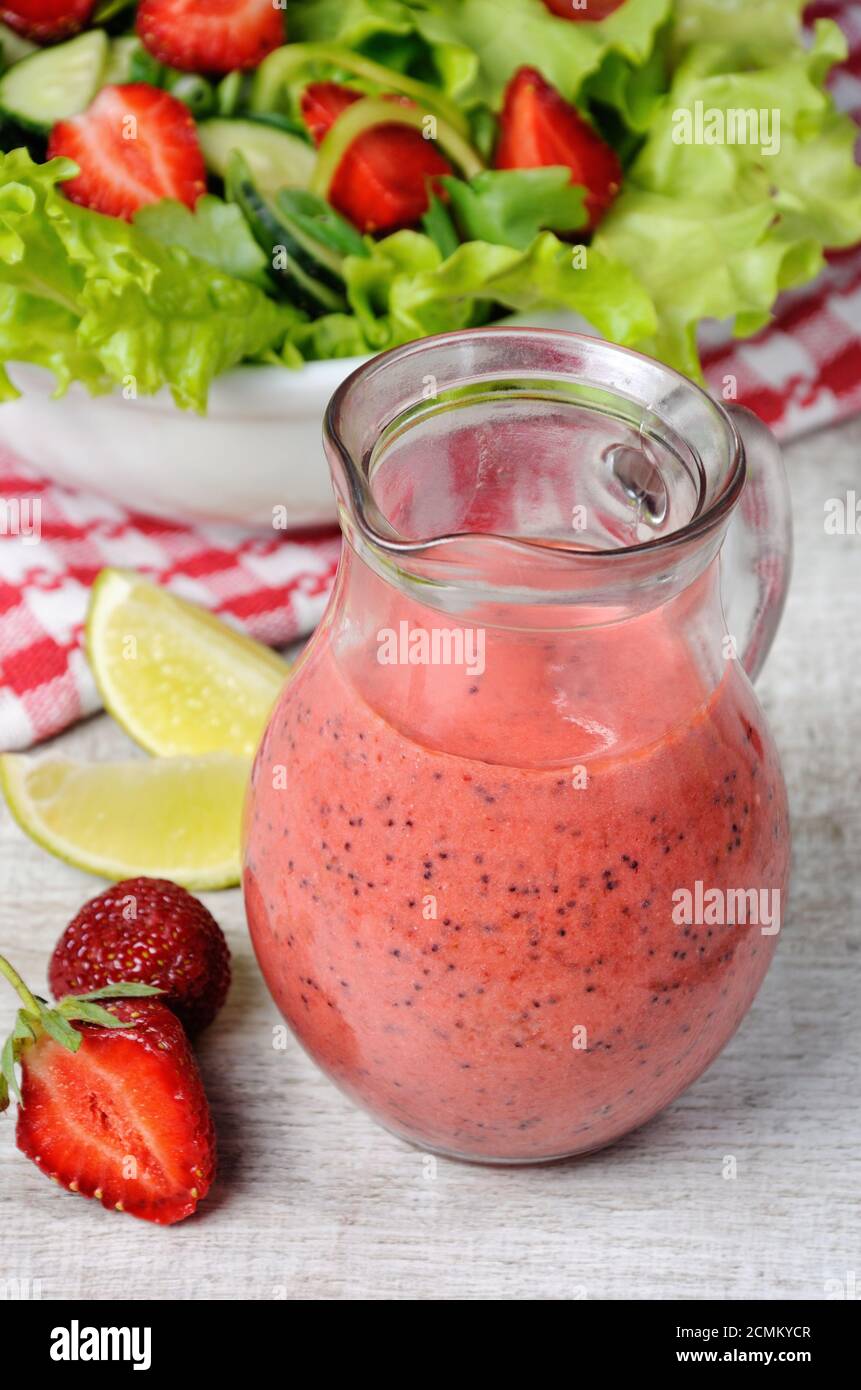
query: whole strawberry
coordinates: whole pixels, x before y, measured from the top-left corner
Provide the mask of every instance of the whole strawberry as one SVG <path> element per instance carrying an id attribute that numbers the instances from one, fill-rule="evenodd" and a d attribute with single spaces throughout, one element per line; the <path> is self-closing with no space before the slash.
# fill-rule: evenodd
<path id="1" fill-rule="evenodd" d="M 186 1036 L 176 1016 L 157 999 L 142 997 L 155 992 L 146 985 L 122 982 L 84 996 L 69 995 L 53 1008 L 33 994 L 10 964 L 0 956 L 0 973 L 13 985 L 22 1002 L 12 1033 L 0 1055 L 0 1113 L 14 1094 L 19 1103 L 16 1133 L 17 1147 L 45 1173 L 69 1191 L 97 1199 L 105 1207 L 160 1224 L 173 1224 L 193 1213 L 210 1188 L 215 1172 L 215 1134 L 199 1071 Z"/>
<path id="2" fill-rule="evenodd" d="M 168 880 L 143 877 L 119 882 L 85 904 L 63 933 L 53 953 L 49 968 L 49 983 L 55 998 L 96 990 L 123 980 L 153 986 L 162 991 L 161 1001 L 174 1011 L 191 1037 L 211 1022 L 224 1002 L 230 982 L 230 954 L 223 932 L 205 906 L 183 888 Z"/>

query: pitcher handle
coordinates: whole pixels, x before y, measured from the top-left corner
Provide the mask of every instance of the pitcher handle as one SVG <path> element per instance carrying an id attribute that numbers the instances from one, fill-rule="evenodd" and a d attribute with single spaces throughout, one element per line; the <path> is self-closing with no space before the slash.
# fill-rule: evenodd
<path id="1" fill-rule="evenodd" d="M 748 409 L 738 406 L 726 406 L 743 444 L 747 466 L 747 481 L 723 546 L 721 561 L 722 593 L 728 632 L 733 637 L 743 665 L 752 682 L 756 679 L 767 657 L 784 608 L 792 567 L 792 523 L 789 487 L 779 445 L 771 431 Z"/>

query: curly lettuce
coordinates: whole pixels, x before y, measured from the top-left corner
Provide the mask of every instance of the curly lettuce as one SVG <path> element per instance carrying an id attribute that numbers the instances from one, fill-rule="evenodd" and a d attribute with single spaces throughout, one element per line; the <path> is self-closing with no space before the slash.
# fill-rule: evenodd
<path id="1" fill-rule="evenodd" d="M 193 211 L 174 199 L 163 199 L 144 206 L 134 215 L 134 223 L 137 228 L 164 245 L 183 248 L 194 258 L 205 261 L 233 277 L 253 283 L 266 290 L 272 285 L 267 272 L 268 262 L 238 207 L 210 194 L 200 197 Z"/>
<path id="2" fill-rule="evenodd" d="M 523 170 L 488 170 L 477 175 L 469 182 L 449 177 L 441 179 L 464 241 L 480 240 L 525 250 L 542 229 L 567 233 L 582 227 L 587 221 L 583 188 L 571 183 L 569 170 L 563 166 Z"/>
<path id="3" fill-rule="evenodd" d="M 657 323 L 651 299 L 632 273 L 593 248 L 567 245 L 550 232 L 539 233 L 525 250 L 481 241 L 469 241 L 445 258 L 430 236 L 402 230 L 377 243 L 369 257 L 349 257 L 344 267 L 349 303 L 369 350 L 378 351 L 431 334 L 477 326 L 498 314 L 499 306 L 521 312 L 563 308 L 584 318 L 600 333 L 619 342 L 631 344 L 656 331 Z"/>
<path id="4" fill-rule="evenodd" d="M 609 304 L 583 313 L 601 332 L 660 357 L 698 378 L 698 326 L 704 318 L 730 321 L 738 335 L 752 334 L 767 322 L 779 292 L 814 278 L 824 264 L 823 251 L 861 241 L 861 176 L 854 160 L 855 125 L 837 112 L 824 86 L 830 69 L 845 56 L 846 44 L 836 25 L 820 20 L 811 46 L 805 48 L 800 33 L 801 0 L 627 0 L 602 23 L 572 23 L 552 15 L 540 0 L 296 0 L 294 7 L 302 38 L 347 41 L 378 57 L 397 52 L 399 66 L 432 68 L 442 48 L 475 53 L 479 70 L 462 96 L 466 105 L 481 103 L 498 108 L 505 83 L 519 65 L 534 65 L 569 98 L 598 118 L 622 153 L 627 167 L 622 192 L 594 238 L 591 251 L 613 271 L 604 280 Z M 480 244 L 505 241 L 527 256 L 531 275 L 540 257 L 529 237 L 554 221 L 552 211 L 538 224 L 527 205 L 516 221 L 491 181 L 486 189 L 451 184 L 451 209 L 470 250 L 454 266 L 471 265 L 470 289 L 451 295 L 442 286 L 453 282 L 440 266 L 416 268 L 415 302 L 425 296 L 427 276 L 440 287 L 415 320 L 407 269 L 386 268 L 390 253 L 381 249 L 364 273 L 386 306 L 383 331 L 359 295 L 356 315 L 372 345 L 432 321 L 432 332 L 478 322 L 489 312 L 483 291 L 495 280 L 495 260 Z M 678 139 L 679 111 L 695 112 L 779 112 L 779 138 L 766 153 L 762 143 L 684 143 Z M 632 325 L 646 318 L 636 312 L 620 327 L 614 312 L 621 286 L 656 309 L 655 327 L 633 340 Z M 547 294 L 553 307 L 571 307 L 569 276 L 536 279 L 532 304 Z"/>
<path id="5" fill-rule="evenodd" d="M 498 109 L 506 83 L 519 66 L 535 66 L 567 98 L 576 99 L 585 80 L 598 71 L 611 53 L 635 69 L 644 65 L 652 53 L 656 34 L 672 12 L 673 0 L 630 0 L 599 23 L 573 22 L 558 18 L 539 0 L 428 0 L 428 4 L 412 3 L 417 30 L 428 43 L 460 43 L 479 55 L 479 75 L 469 95 Z"/>
<path id="6" fill-rule="evenodd" d="M 679 26 L 692 42 L 678 48 L 678 67 L 639 153 L 628 170 L 622 192 L 593 240 L 595 247 L 627 265 L 653 297 L 660 328 L 638 346 L 691 375 L 700 376 L 696 329 L 704 317 L 731 321 L 738 336 L 750 335 L 767 323 L 778 292 L 813 279 L 824 265 L 823 249 L 849 246 L 861 239 L 861 174 L 854 161 L 855 128 L 850 119 L 837 113 L 823 84 L 830 67 L 846 55 L 846 43 L 836 25 L 819 21 L 810 49 L 786 40 L 790 19 L 795 20 L 798 0 L 767 0 L 774 22 L 773 34 L 756 49 L 750 23 L 740 23 L 737 42 L 728 22 L 716 26 L 721 41 L 705 40 L 717 10 L 713 0 L 680 0 Z M 685 143 L 685 121 L 692 136 L 712 118 L 717 132 L 732 112 L 766 112 L 758 142 Z"/>
<path id="7" fill-rule="evenodd" d="M 95 394 L 120 386 L 131 394 L 152 394 L 167 386 L 178 405 L 203 411 L 213 378 L 239 361 L 279 350 L 288 330 L 303 317 L 290 307 L 273 302 L 262 289 L 188 253 L 179 243 L 164 245 L 134 225 L 77 206 L 62 196 L 59 185 L 77 172 L 77 166 L 64 158 L 37 165 L 23 148 L 0 156 L 0 399 L 13 399 L 18 393 L 4 366 L 17 360 L 45 367 L 55 375 L 57 395 L 77 380 Z"/>
<path id="8" fill-rule="evenodd" d="M 836 111 L 824 83 L 847 49 L 837 26 L 820 20 L 807 47 L 799 32 L 800 0 L 629 0 L 601 23 L 573 23 L 552 15 L 540 0 L 290 0 L 291 41 L 345 47 L 431 86 L 469 122 L 482 152 L 491 159 L 502 90 L 518 65 L 533 64 L 584 110 L 620 153 L 625 169 L 622 191 L 587 247 L 570 243 L 583 233 L 582 195 L 563 168 L 480 173 L 470 180 L 447 177 L 418 230 L 366 242 L 367 255 L 349 254 L 342 264 L 348 310 L 311 320 L 286 302 L 238 208 L 209 195 L 191 212 L 169 200 L 141 210 L 132 225 L 75 206 L 62 196 L 61 184 L 75 169 L 67 160 L 35 165 L 24 149 L 0 157 L 0 363 L 34 362 L 53 370 L 59 394 L 77 380 L 94 392 L 130 386 L 142 394 L 168 387 L 179 405 L 201 410 L 214 376 L 240 361 L 278 361 L 297 366 L 310 359 L 360 356 L 430 334 L 479 325 L 505 314 L 569 310 L 611 340 L 641 349 L 699 377 L 698 328 L 703 319 L 729 320 L 741 336 L 767 323 L 778 293 L 816 277 L 827 250 L 861 241 L 861 174 L 854 161 L 855 126 Z M 769 138 L 712 141 L 703 137 L 703 113 L 725 123 L 738 113 L 769 113 Z M 323 74 L 349 78 L 329 50 Z M 0 365 L 0 399 L 17 394 Z M 289 46 L 263 63 L 282 69 Z M 688 140 L 684 119 L 700 134 Z"/>
<path id="9" fill-rule="evenodd" d="M 479 71 L 479 59 L 475 49 L 462 41 L 455 34 L 436 37 L 423 33 L 421 9 L 417 12 L 408 0 L 291 0 L 289 19 L 291 41 L 308 43 L 338 43 L 363 52 L 378 62 L 437 84 L 450 96 L 459 96 L 472 89 Z"/>
<path id="10" fill-rule="evenodd" d="M 442 85 L 453 94 L 462 94 L 468 103 L 485 102 L 498 109 L 505 85 L 515 69 L 525 64 L 537 67 L 566 97 L 575 98 L 585 78 L 598 70 L 611 53 L 632 69 L 641 67 L 651 55 L 656 32 L 671 13 L 673 0 L 626 0 L 625 6 L 600 23 L 571 23 L 554 16 L 540 0 L 290 0 L 290 30 L 292 39 L 309 42 L 339 42 L 361 49 L 373 57 L 416 74 L 435 72 Z"/>

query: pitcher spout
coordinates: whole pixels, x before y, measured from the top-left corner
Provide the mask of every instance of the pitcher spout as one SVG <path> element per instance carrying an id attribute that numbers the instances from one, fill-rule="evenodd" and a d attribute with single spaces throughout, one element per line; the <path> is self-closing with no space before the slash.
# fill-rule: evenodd
<path id="1" fill-rule="evenodd" d="M 507 625 L 561 627 L 616 620 L 664 603 L 701 574 L 715 557 L 745 480 L 745 453 L 730 415 L 695 385 L 657 362 L 583 335 L 554 331 L 492 328 L 438 337 L 386 353 L 358 370 L 337 390 L 326 417 L 325 436 L 342 525 L 348 543 L 376 572 L 433 607 Z"/>

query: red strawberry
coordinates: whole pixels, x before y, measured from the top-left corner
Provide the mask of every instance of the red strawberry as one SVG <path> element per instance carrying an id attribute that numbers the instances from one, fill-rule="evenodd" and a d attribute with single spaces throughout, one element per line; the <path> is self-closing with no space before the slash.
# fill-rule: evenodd
<path id="1" fill-rule="evenodd" d="M 429 207 L 432 180 L 452 172 L 451 167 L 419 130 L 392 122 L 362 132 L 350 145 L 336 171 L 328 195 L 330 203 L 364 232 L 388 233 L 417 223 Z M 331 82 L 311 84 L 303 93 L 301 104 L 302 114 L 315 142 L 319 144 L 338 116 L 362 95 Z"/>
<path id="2" fill-rule="evenodd" d="M 172 881 L 142 877 L 117 883 L 86 903 L 63 933 L 53 953 L 49 968 L 49 983 L 55 998 L 97 990 L 121 980 L 155 986 L 163 991 L 160 1001 L 175 1012 L 191 1036 L 210 1023 L 224 1002 L 230 981 L 230 953 L 223 933 L 205 905 Z"/>
<path id="3" fill-rule="evenodd" d="M 533 68 L 524 67 L 515 72 L 506 89 L 495 161 L 498 169 L 523 169 L 551 166 L 569 166 L 573 183 L 584 186 L 587 191 L 585 202 L 591 230 L 597 225 L 618 193 L 622 178 L 622 169 L 615 151 L 600 138 L 570 103 Z"/>
<path id="4" fill-rule="evenodd" d="M 19 33 L 42 44 L 68 38 L 83 28 L 95 7 L 96 0 L 3 0 L 0 4 L 0 20 Z"/>
<path id="5" fill-rule="evenodd" d="M 560 17 L 581 22 L 599 22 L 611 14 L 623 4 L 625 0 L 578 0 L 552 0 L 542 0 L 546 7 L 554 14 Z"/>
<path id="6" fill-rule="evenodd" d="M 284 8 L 276 5 L 273 0 L 143 0 L 138 9 L 136 26 L 137 32 L 148 51 L 161 62 L 183 70 L 216 74 L 225 74 L 236 69 L 256 68 L 264 58 L 286 41 Z"/>
<path id="7" fill-rule="evenodd" d="M 192 208 L 206 186 L 206 171 L 193 120 L 186 106 L 168 93 L 145 83 L 103 87 L 84 114 L 54 124 L 48 143 L 48 157 L 67 156 L 79 166 L 80 173 L 62 186 L 67 197 L 92 209 L 129 220 L 140 207 L 163 198 L 174 198 Z"/>
<path id="8" fill-rule="evenodd" d="M 0 1088 L 0 1111 L 8 1105 L 10 1089 L 18 1094 L 17 1145 L 41 1170 L 70 1191 L 97 1198 L 107 1209 L 124 1211 L 159 1224 L 172 1224 L 192 1214 L 211 1186 L 215 1168 L 215 1137 L 207 1101 L 190 1045 L 176 1016 L 158 1000 L 121 997 L 102 1004 L 71 996 L 52 1009 L 32 995 L 8 963 L 0 958 L 0 972 L 14 985 L 22 1000 L 10 1046 L 4 1050 Z M 112 986 L 111 994 L 141 992 L 141 986 Z M 16 1062 L 21 1068 L 20 1091 L 15 1072 Z"/>
<path id="9" fill-rule="evenodd" d="M 313 83 L 305 88 L 301 97 L 301 115 L 315 143 L 319 145 L 336 119 L 350 106 L 361 98 L 361 93 L 331 81 Z"/>

